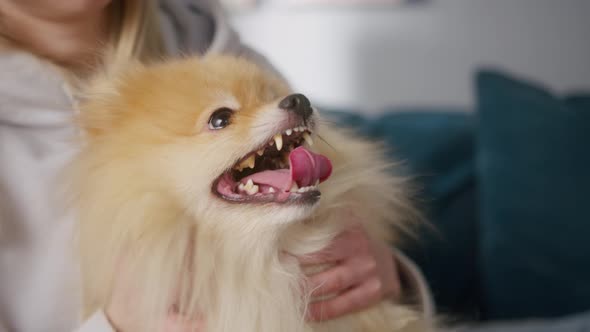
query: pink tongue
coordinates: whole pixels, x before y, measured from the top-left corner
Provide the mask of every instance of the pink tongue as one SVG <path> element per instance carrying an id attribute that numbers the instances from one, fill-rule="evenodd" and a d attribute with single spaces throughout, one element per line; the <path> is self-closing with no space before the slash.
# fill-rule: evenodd
<path id="1" fill-rule="evenodd" d="M 326 180 L 330 175 L 332 171 L 332 166 L 329 159 L 322 155 L 316 154 L 302 147 L 298 147 L 291 152 L 289 156 L 290 164 L 290 169 L 273 170 L 256 173 L 241 180 L 242 184 L 246 182 L 250 179 L 257 184 L 267 185 L 287 191 L 292 187 L 293 181 L 296 181 L 299 187 L 305 187 L 314 185 L 317 181 L 322 182 Z"/>
<path id="2" fill-rule="evenodd" d="M 290 153 L 289 157 L 291 168 L 291 177 L 293 181 L 297 181 L 299 187 L 313 186 L 317 181 L 322 182 L 326 180 L 331 175 L 332 169 L 332 165 L 329 159 L 322 155 L 316 154 L 302 147 L 298 147 Z"/>

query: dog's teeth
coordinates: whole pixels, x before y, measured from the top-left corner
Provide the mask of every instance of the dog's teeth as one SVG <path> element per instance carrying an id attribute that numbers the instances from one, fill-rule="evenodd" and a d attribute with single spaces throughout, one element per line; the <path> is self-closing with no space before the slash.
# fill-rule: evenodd
<path id="1" fill-rule="evenodd" d="M 293 129 L 287 129 L 285 132 L 287 136 L 289 136 L 293 133 Z"/>
<path id="2" fill-rule="evenodd" d="M 273 146 L 274 144 L 274 140 L 271 140 L 268 144 L 269 146 Z"/>
<path id="3" fill-rule="evenodd" d="M 250 188 L 246 188 L 246 193 L 247 191 L 248 195 L 253 195 L 259 192 L 259 187 L 258 185 L 254 185 Z"/>
<path id="4" fill-rule="evenodd" d="M 290 190 L 290 192 L 297 192 L 299 188 L 298 187 L 297 183 L 295 182 L 294 182 Z"/>
<path id="5" fill-rule="evenodd" d="M 290 190 L 292 192 L 303 193 L 308 192 L 312 190 L 314 190 L 317 188 L 314 186 L 309 186 L 298 188 L 295 187 Z"/>
<path id="6" fill-rule="evenodd" d="M 293 129 L 294 132 L 299 132 L 300 131 L 300 127 L 296 127 L 294 128 Z"/>
<path id="7" fill-rule="evenodd" d="M 245 187 L 243 183 L 241 183 L 238 185 L 238 189 L 241 191 L 245 191 Z"/>
<path id="8" fill-rule="evenodd" d="M 251 192 L 248 193 L 251 195 L 255 194 L 259 192 L 259 187 L 258 185 L 254 185 L 252 188 Z"/>
<path id="9" fill-rule="evenodd" d="M 270 187 L 268 191 L 270 193 L 274 193 L 275 191 L 276 190 L 272 187 Z"/>
<path id="10" fill-rule="evenodd" d="M 310 133 L 304 132 L 303 137 L 305 141 L 306 141 L 309 146 L 312 146 L 313 145 L 313 141 L 310 135 L 308 134 Z"/>
<path id="11" fill-rule="evenodd" d="M 254 168 L 255 166 L 255 156 L 253 155 L 252 154 L 249 158 L 244 160 L 240 165 L 240 167 L 245 168 Z"/>
<path id="12" fill-rule="evenodd" d="M 253 195 L 259 192 L 259 186 L 254 184 L 252 180 L 253 179 L 249 179 L 245 185 L 241 184 L 240 183 L 239 189 L 246 192 L 249 195 Z"/>
<path id="13" fill-rule="evenodd" d="M 273 138 L 275 143 L 276 143 L 276 147 L 279 152 L 282 149 L 283 143 L 282 135 L 279 133 L 280 134 L 276 134 Z"/>
<path id="14" fill-rule="evenodd" d="M 248 164 L 249 168 L 254 168 L 255 166 L 255 157 L 256 156 L 252 155 L 248 158 Z"/>
<path id="15" fill-rule="evenodd" d="M 264 148 L 259 150 L 258 149 L 257 153 L 260 157 L 261 156 L 264 154 Z"/>

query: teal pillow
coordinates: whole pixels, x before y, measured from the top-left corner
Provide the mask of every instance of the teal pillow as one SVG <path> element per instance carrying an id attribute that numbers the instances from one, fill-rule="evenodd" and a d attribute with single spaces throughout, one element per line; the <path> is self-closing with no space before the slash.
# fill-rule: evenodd
<path id="1" fill-rule="evenodd" d="M 479 119 L 477 163 L 480 206 L 480 254 L 485 318 L 499 319 L 558 316 L 590 309 L 590 94 L 564 98 L 557 97 L 543 87 L 518 80 L 494 71 L 482 71 L 477 76 L 478 115 Z"/>

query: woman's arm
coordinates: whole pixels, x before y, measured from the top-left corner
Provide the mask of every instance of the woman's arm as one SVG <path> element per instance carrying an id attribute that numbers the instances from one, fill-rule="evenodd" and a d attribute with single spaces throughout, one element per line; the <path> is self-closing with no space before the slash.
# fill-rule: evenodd
<path id="1" fill-rule="evenodd" d="M 432 296 L 430 289 L 418 266 L 399 250 L 393 250 L 393 258 L 397 263 L 399 273 L 401 288 L 410 293 L 411 299 L 415 300 L 416 304 L 420 305 L 422 311 L 425 317 L 429 319 L 433 318 L 436 312 L 436 308 Z"/>

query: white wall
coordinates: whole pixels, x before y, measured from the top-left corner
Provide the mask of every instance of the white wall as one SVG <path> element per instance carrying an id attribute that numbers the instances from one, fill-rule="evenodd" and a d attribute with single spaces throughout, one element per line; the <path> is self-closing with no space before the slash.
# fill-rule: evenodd
<path id="1" fill-rule="evenodd" d="M 473 103 L 471 82 L 474 69 L 482 65 L 500 66 L 520 75 L 541 81 L 560 91 L 575 89 L 590 89 L 590 0 L 431 0 L 430 4 L 386 9 L 347 10 L 270 8 L 234 15 L 233 20 L 244 41 L 266 55 L 293 84 L 295 88 L 309 95 L 317 103 L 333 106 L 354 107 L 371 111 L 387 106 L 445 105 L 471 107 Z"/>

